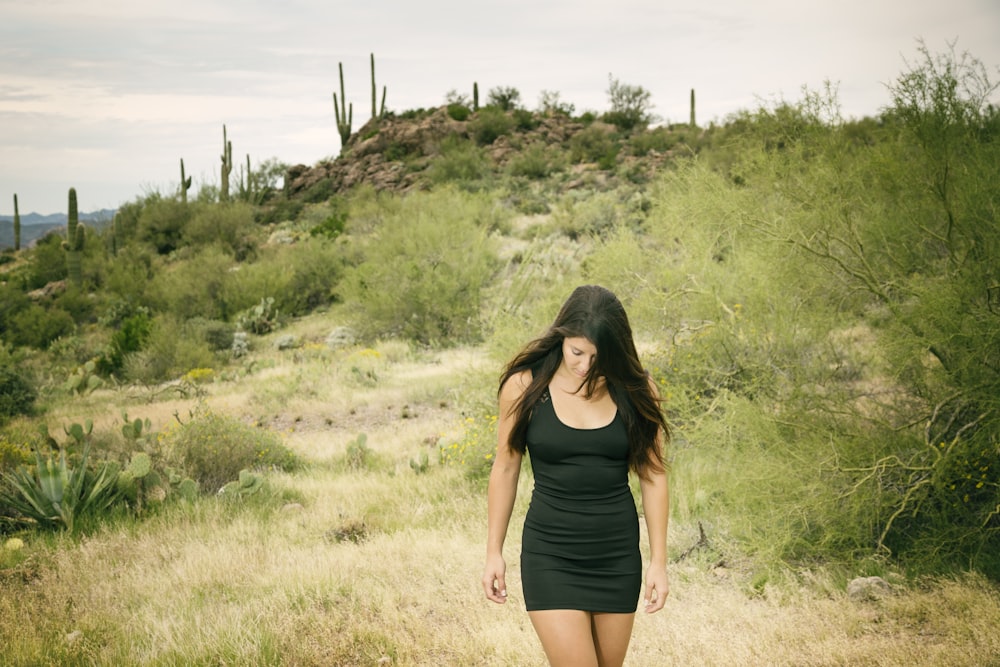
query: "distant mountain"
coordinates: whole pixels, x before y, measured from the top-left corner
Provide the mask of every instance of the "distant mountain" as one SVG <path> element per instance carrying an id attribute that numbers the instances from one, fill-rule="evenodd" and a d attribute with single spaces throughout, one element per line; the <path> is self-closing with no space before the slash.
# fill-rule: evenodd
<path id="1" fill-rule="evenodd" d="M 22 248 L 28 247 L 54 229 L 65 229 L 67 222 L 67 213 L 61 213 L 45 215 L 36 213 L 31 213 L 20 216 L 21 224 L 21 244 Z M 101 229 L 112 220 L 116 211 L 112 209 L 103 209 L 98 211 L 78 214 L 80 221 Z M 0 249 L 14 248 L 13 216 L 0 215 Z"/>

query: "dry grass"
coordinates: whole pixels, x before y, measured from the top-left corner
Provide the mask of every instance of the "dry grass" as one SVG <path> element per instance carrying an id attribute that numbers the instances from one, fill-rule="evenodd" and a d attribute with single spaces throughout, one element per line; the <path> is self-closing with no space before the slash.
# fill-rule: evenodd
<path id="1" fill-rule="evenodd" d="M 377 354 L 311 349 L 271 356 L 263 372 L 208 386 L 205 403 L 249 419 L 263 418 L 312 464 L 301 473 L 271 475 L 269 496 L 240 505 L 209 498 L 193 505 L 178 504 L 143 522 L 111 525 L 81 540 L 26 536 L 28 559 L 0 572 L 0 665 L 76 664 L 155 665 L 543 665 L 545 661 L 519 598 L 518 538 L 531 480 L 525 474 L 507 549 L 512 600 L 502 608 L 486 602 L 479 588 L 485 530 L 485 492 L 457 469 L 436 465 L 435 437 L 461 425 L 462 393 L 470 391 L 469 371 L 482 373 L 491 383 L 495 373 L 475 350 L 456 350 L 431 356 L 415 354 L 388 343 Z M 854 603 L 828 575 L 754 588 L 748 584 L 749 570 L 720 568 L 696 555 L 674 564 L 671 598 L 661 614 L 638 617 L 628 666 L 656 665 L 1000 665 L 1000 594 L 995 586 L 973 576 L 926 582 L 877 601 Z M 151 416 L 158 426 L 192 406 L 188 398 L 129 406 L 130 415 Z M 378 460 L 365 469 L 340 466 L 348 442 L 362 431 Z M 675 557 L 696 538 L 696 526 L 673 526 Z M 89 398 L 88 410 L 108 410 L 112 422 L 121 410 L 110 393 Z M 433 464 L 424 475 L 410 470 L 409 459 L 424 450 Z M 56 409 L 52 419 L 80 419 L 80 404 Z M 363 382 L 352 369 L 362 362 L 376 377 Z"/>

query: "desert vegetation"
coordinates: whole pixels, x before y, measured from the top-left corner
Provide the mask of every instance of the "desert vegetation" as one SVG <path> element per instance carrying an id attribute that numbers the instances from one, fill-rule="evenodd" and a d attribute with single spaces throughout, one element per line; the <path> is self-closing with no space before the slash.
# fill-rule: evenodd
<path id="1" fill-rule="evenodd" d="M 525 472 L 506 554 L 514 585 L 508 606 L 489 606 L 478 587 L 485 537 L 485 481 L 495 444 L 495 392 L 501 364 L 526 338 L 541 331 L 574 285 L 606 284 L 626 302 L 645 364 L 660 387 L 671 426 L 671 596 L 663 613 L 638 619 L 628 665 L 974 665 L 1000 663 L 1000 286 L 996 183 L 1000 159 L 1000 121 L 990 69 L 969 55 L 920 47 L 876 118 L 843 119 L 832 87 L 738 113 L 707 128 L 690 123 L 653 126 L 647 90 L 610 78 L 608 113 L 577 112 L 551 91 L 530 111 L 512 86 L 492 89 L 485 105 L 452 91 L 441 110 L 384 111 L 350 137 L 335 165 L 320 165 L 294 187 L 275 160 L 246 170 L 230 190 L 207 185 L 188 199 L 189 180 L 174 193 L 151 193 L 122 205 L 111 225 L 85 228 L 72 215 L 66 231 L 4 254 L 0 293 L 0 624 L 2 664 L 543 665 L 545 659 L 517 598 L 517 538 L 532 481 Z M 347 185 L 360 164 L 368 182 Z"/>

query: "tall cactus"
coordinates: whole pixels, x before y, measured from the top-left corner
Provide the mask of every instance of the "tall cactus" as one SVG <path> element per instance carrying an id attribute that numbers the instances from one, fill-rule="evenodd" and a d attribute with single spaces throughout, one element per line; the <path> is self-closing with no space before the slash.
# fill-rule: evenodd
<path id="1" fill-rule="evenodd" d="M 85 226 L 78 221 L 77 194 L 74 187 L 69 189 L 67 225 L 67 238 L 64 246 L 67 253 L 67 271 L 70 282 L 79 287 L 82 283 L 82 267 L 81 252 L 84 246 L 85 232 Z"/>
<path id="2" fill-rule="evenodd" d="M 227 132 L 225 124 L 223 126 L 223 152 L 220 158 L 221 164 L 220 201 L 229 201 L 229 181 L 232 168 L 232 144 L 227 138 Z"/>
<path id="3" fill-rule="evenodd" d="M 372 111 L 371 109 L 372 118 L 382 119 L 385 115 L 386 86 L 383 86 L 380 109 L 376 110 L 377 89 L 375 75 L 375 68 L 374 53 L 370 54 L 371 72 L 371 93 Z"/>
<path id="4" fill-rule="evenodd" d="M 474 112 L 478 111 L 479 107 L 479 96 L 478 83 L 474 81 L 473 88 L 473 110 Z"/>
<path id="5" fill-rule="evenodd" d="M 340 91 L 341 96 L 338 106 L 338 100 L 336 92 L 333 93 L 333 97 L 335 116 L 337 127 L 341 140 L 342 148 L 345 146 L 351 135 L 351 128 L 353 117 L 353 104 L 346 106 L 346 101 L 344 89 L 344 80 L 342 63 L 339 63 Z"/>
<path id="6" fill-rule="evenodd" d="M 187 192 L 190 188 L 192 184 L 192 177 L 185 175 L 185 168 L 183 158 L 181 158 L 180 161 L 180 174 L 181 172 L 179 194 L 180 192 L 181 201 L 186 204 L 187 202 Z"/>
<path id="7" fill-rule="evenodd" d="M 20 251 L 21 231 L 21 224 L 19 214 L 17 193 L 13 194 L 14 210 L 13 226 L 14 236 L 14 247 L 15 251 Z"/>
<path id="8" fill-rule="evenodd" d="M 695 89 L 692 88 L 690 94 L 690 118 L 689 123 L 692 128 L 696 128 L 695 101 Z"/>

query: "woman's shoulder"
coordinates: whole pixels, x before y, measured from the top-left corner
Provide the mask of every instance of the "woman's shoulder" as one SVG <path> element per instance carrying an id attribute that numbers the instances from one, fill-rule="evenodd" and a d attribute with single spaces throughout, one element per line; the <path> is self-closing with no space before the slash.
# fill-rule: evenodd
<path id="1" fill-rule="evenodd" d="M 526 369 L 514 373 L 505 380 L 500 390 L 500 398 L 503 400 L 515 401 L 521 397 L 531 383 L 533 377 L 531 369 Z"/>

